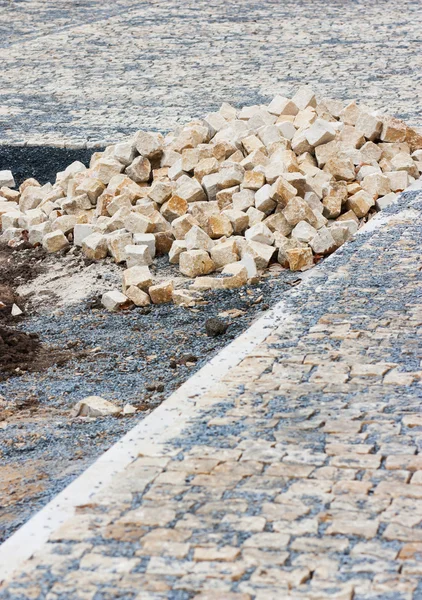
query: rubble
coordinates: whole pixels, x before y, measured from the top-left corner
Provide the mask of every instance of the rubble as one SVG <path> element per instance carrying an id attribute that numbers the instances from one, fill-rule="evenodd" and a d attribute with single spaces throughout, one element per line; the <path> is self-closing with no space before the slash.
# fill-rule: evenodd
<path id="1" fill-rule="evenodd" d="M 148 268 L 158 256 L 165 254 L 184 276 L 195 280 L 193 289 L 225 289 L 245 284 L 266 269 L 272 261 L 278 261 L 283 268 L 302 271 L 314 266 L 314 256 L 327 256 L 353 236 L 357 229 L 377 212 L 396 200 L 397 194 L 419 177 L 422 170 L 422 135 L 398 119 L 372 113 L 365 107 L 326 98 L 319 101 L 310 87 L 304 85 L 291 99 L 278 95 L 266 106 L 243 107 L 240 111 L 226 103 L 216 112 L 194 121 L 167 135 L 144 131 L 94 154 L 88 168 L 77 161 L 57 175 L 56 182 L 41 186 L 35 179 L 28 179 L 15 191 L 13 175 L 8 171 L 0 171 L 0 214 L 3 242 L 16 246 L 21 239 L 54 253 L 73 245 L 80 247 L 88 259 L 98 261 L 109 256 L 124 268 L 122 275 L 122 292 L 115 290 L 103 295 L 103 304 L 111 311 L 133 303 L 138 306 L 172 301 L 183 306 L 194 306 L 196 298 L 192 291 L 174 289 L 173 282 L 154 280 Z"/>

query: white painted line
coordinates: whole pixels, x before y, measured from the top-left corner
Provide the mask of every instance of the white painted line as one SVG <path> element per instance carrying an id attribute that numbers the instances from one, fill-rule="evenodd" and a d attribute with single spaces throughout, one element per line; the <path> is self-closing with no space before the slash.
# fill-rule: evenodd
<path id="1" fill-rule="evenodd" d="M 183 384 L 158 407 L 101 456 L 84 472 L 0 546 L 0 583 L 9 578 L 21 567 L 23 562 L 40 549 L 54 531 L 72 515 L 76 506 L 88 503 L 91 497 L 106 487 L 115 474 L 123 471 L 139 454 L 156 455 L 171 455 L 165 448 L 165 443 L 179 434 L 190 420 L 202 411 L 201 397 L 220 381 L 228 372 L 239 363 L 272 333 L 273 329 L 292 318 L 284 301 L 280 301 L 263 316 L 254 323 L 242 334 L 222 350 L 201 369 Z M 329 270 L 330 257 L 302 276 L 305 280 L 322 275 L 321 271 Z M 374 218 L 367 225 L 372 225 L 366 231 L 371 231 L 381 226 L 385 221 L 384 217 Z"/>

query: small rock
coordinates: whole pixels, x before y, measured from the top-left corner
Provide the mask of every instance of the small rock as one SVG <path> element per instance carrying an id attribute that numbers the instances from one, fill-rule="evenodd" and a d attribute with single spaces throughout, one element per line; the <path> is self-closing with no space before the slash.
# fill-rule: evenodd
<path id="1" fill-rule="evenodd" d="M 127 296 L 117 290 L 113 290 L 103 294 L 101 302 L 106 309 L 110 311 L 116 311 L 120 309 L 128 307 L 131 303 Z"/>
<path id="2" fill-rule="evenodd" d="M 121 413 L 121 409 L 114 404 L 98 396 L 91 396 L 85 398 L 77 403 L 72 410 L 72 417 L 93 417 L 114 416 Z"/>
<path id="3" fill-rule="evenodd" d="M 229 324 L 221 319 L 215 318 L 209 318 L 205 324 L 206 332 L 209 337 L 216 337 L 225 334 L 228 328 Z"/>

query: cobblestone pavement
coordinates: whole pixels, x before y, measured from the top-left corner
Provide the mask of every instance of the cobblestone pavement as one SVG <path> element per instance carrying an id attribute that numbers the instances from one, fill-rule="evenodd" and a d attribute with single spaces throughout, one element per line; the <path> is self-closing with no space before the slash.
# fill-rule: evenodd
<path id="1" fill-rule="evenodd" d="M 202 116 L 225 101 L 240 105 L 265 102 L 277 93 L 288 94 L 300 84 L 311 83 L 319 94 L 345 99 L 356 97 L 373 108 L 385 109 L 412 124 L 420 125 L 420 100 L 422 93 L 422 57 L 421 53 L 420 0 L 347 0 L 301 0 L 228 2 L 221 0 L 142 0 L 117 0 L 106 2 L 91 0 L 42 2 L 38 0 L 0 0 L 2 18 L 0 26 L 0 143 L 65 144 L 69 147 L 102 141 L 111 142 L 140 128 L 167 130 L 193 117 Z"/>
<path id="2" fill-rule="evenodd" d="M 191 411 L 181 410 L 162 437 L 140 440 L 138 457 L 68 520 L 0 593 L 0 599 L 103 600 L 118 598 L 144 600 L 306 600 L 409 600 L 422 598 L 422 472 L 421 361 L 420 334 L 422 323 L 421 269 L 422 192 L 404 193 L 400 204 L 384 212 L 379 228 L 361 234 L 285 296 L 285 316 L 254 350 L 208 391 L 197 397 Z"/>

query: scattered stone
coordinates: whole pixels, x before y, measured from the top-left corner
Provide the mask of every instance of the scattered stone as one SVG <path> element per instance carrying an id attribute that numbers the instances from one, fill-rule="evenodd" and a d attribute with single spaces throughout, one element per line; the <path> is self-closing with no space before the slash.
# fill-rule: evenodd
<path id="1" fill-rule="evenodd" d="M 154 304 L 160 304 L 167 303 L 172 301 L 172 296 L 174 288 L 173 281 L 165 281 L 158 284 L 154 285 L 149 288 L 149 293 L 151 300 Z"/>
<path id="2" fill-rule="evenodd" d="M 94 417 L 115 416 L 121 413 L 121 409 L 113 403 L 98 396 L 89 396 L 78 402 L 74 407 L 72 411 L 72 417 Z"/>
<path id="3" fill-rule="evenodd" d="M 110 311 L 116 311 L 123 308 L 127 308 L 130 304 L 130 300 L 124 294 L 117 290 L 113 290 L 103 294 L 101 302 L 106 309 Z"/>
<path id="4" fill-rule="evenodd" d="M 15 304 L 13 304 L 11 310 L 11 316 L 15 317 L 19 316 L 23 314 L 23 311 Z"/>
<path id="5" fill-rule="evenodd" d="M 9 170 L 4 170 L 0 171 L 0 188 L 6 187 L 9 188 L 14 188 L 15 186 L 15 181 L 12 172 Z"/>

